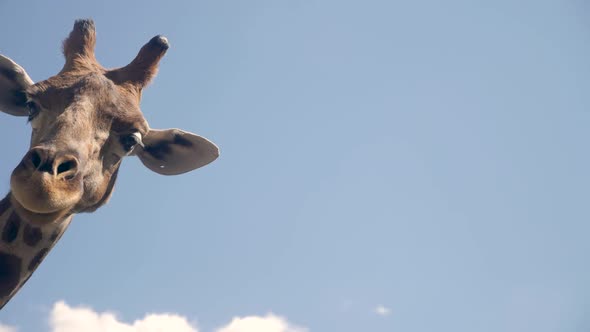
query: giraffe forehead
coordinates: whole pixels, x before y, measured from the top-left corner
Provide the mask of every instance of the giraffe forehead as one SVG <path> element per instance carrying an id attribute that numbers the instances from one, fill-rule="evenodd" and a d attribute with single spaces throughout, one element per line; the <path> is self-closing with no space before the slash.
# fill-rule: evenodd
<path id="1" fill-rule="evenodd" d="M 43 108 L 49 110 L 58 115 L 68 110 L 72 111 L 71 117 L 77 118 L 79 122 L 84 118 L 91 120 L 95 129 L 101 128 L 101 122 L 107 121 L 116 130 L 124 130 L 130 127 L 136 128 L 142 132 L 148 130 L 148 126 L 139 107 L 140 98 L 135 91 L 127 89 L 126 87 L 117 85 L 101 73 L 92 72 L 82 75 L 62 74 L 36 84 L 27 91 L 30 99 L 37 101 Z"/>

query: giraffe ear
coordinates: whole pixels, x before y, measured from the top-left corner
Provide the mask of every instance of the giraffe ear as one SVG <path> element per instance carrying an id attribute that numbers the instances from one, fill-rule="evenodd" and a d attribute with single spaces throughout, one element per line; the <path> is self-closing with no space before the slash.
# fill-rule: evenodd
<path id="1" fill-rule="evenodd" d="M 27 98 L 25 92 L 26 89 L 34 83 L 23 68 L 7 57 L 0 55 L 0 111 L 17 116 L 28 116 L 28 111 L 26 107 Z"/>
<path id="2" fill-rule="evenodd" d="M 205 138 L 195 134 L 178 129 L 168 129 L 166 130 L 151 130 L 142 140 L 143 146 L 137 146 L 135 152 L 145 166 L 157 173 L 165 175 L 175 175 L 185 173 L 206 165 L 215 160 L 219 155 L 219 149 L 215 144 Z"/>

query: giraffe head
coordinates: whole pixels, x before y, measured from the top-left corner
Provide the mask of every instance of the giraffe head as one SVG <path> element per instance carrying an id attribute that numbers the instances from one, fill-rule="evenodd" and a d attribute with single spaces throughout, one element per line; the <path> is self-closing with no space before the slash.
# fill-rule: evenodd
<path id="1" fill-rule="evenodd" d="M 90 20 L 79 20 L 62 46 L 66 64 L 58 74 L 44 81 L 33 83 L 23 68 L 11 60 L 0 55 L 0 111 L 17 116 L 28 116 L 32 130 L 30 149 L 13 171 L 10 183 L 13 196 L 23 212 L 47 215 L 58 215 L 93 211 L 105 203 L 110 197 L 121 161 L 125 156 L 137 156 L 146 167 L 160 174 L 173 175 L 190 171 L 212 162 L 218 155 L 218 148 L 205 138 L 177 129 L 159 130 L 151 129 L 140 110 L 140 102 L 142 90 L 156 74 L 159 62 L 169 46 L 165 37 L 156 36 L 143 46 L 134 60 L 125 67 L 110 70 L 104 68 L 97 62 L 94 54 L 95 38 L 94 23 Z"/>

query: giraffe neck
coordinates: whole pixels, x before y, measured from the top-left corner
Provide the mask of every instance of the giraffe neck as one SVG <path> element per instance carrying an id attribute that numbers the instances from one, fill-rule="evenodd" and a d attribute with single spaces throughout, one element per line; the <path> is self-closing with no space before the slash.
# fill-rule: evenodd
<path id="1" fill-rule="evenodd" d="M 41 262 L 61 237 L 69 225 L 72 219 L 73 215 L 57 216 L 37 215 L 23 210 L 9 193 L 0 203 L 0 309 L 10 300 L 29 278 Z"/>

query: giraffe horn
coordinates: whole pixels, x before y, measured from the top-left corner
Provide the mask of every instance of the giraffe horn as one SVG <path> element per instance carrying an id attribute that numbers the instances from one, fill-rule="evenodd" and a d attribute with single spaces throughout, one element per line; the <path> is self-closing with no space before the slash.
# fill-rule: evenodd
<path id="1" fill-rule="evenodd" d="M 64 68 L 64 70 L 68 70 L 84 63 L 90 63 L 95 64 L 96 62 L 94 51 L 96 40 L 96 35 L 94 22 L 90 19 L 85 19 L 83 20 L 76 20 L 73 28 L 68 37 L 63 41 L 63 51 L 66 61 Z"/>
<path id="2" fill-rule="evenodd" d="M 140 90 L 146 86 L 153 78 L 157 72 L 160 59 L 164 56 L 169 47 L 168 40 L 164 37 L 159 35 L 154 37 L 142 47 L 138 54 L 133 61 L 126 66 L 112 71 L 106 75 L 119 84 L 127 83 L 136 87 Z"/>

